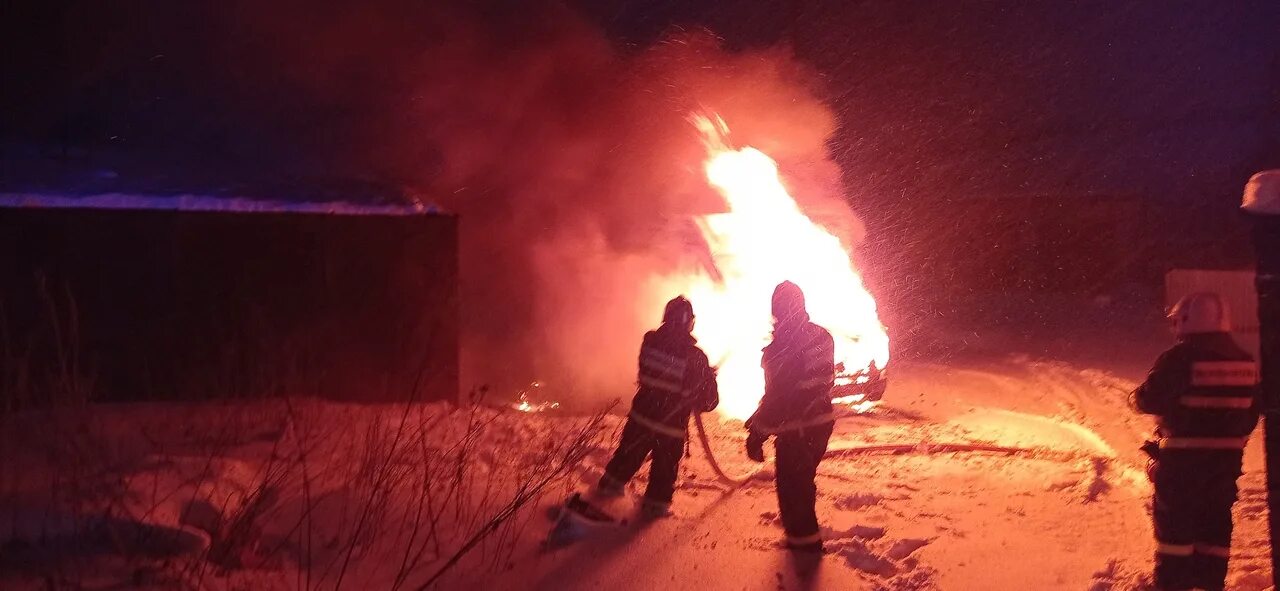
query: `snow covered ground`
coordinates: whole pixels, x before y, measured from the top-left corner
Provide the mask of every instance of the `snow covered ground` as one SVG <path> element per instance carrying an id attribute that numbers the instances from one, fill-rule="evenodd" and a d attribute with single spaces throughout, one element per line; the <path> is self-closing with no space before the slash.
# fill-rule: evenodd
<path id="1" fill-rule="evenodd" d="M 1125 397 L 1141 374 L 1132 369 L 1111 370 L 1008 354 L 896 362 L 886 402 L 870 413 L 841 420 L 818 478 L 819 510 L 831 553 L 818 561 L 801 560 L 778 548 L 781 532 L 770 474 L 732 490 L 718 483 L 696 441 L 684 466 L 672 517 L 614 528 L 572 529 L 548 546 L 549 516 L 568 492 L 590 486 L 608 460 L 621 420 L 610 416 L 574 464 L 457 562 L 437 584 L 446 589 L 856 589 L 1123 590 L 1139 588 L 1154 551 L 1148 511 L 1150 490 L 1139 448 L 1152 423 L 1128 410 Z M 106 589 L 125 582 L 153 588 L 262 589 L 331 588 L 417 588 L 533 478 L 539 477 L 589 419 L 491 409 L 356 407 L 311 401 L 286 409 L 270 404 L 231 416 L 192 406 L 111 407 L 75 425 L 94 437 L 111 462 L 78 468 L 74 481 L 48 467 L 67 463 L 29 446 L 52 427 L 20 421 L 6 426 L 8 457 L 0 488 L 7 514 L 0 516 L 0 589 L 49 588 L 53 560 L 42 548 L 61 535 L 75 538 L 79 586 Z M 1269 576 L 1260 444 L 1255 440 L 1248 450 L 1237 515 L 1231 589 L 1265 590 Z M 709 426 L 717 458 L 734 474 L 755 467 L 743 456 L 741 423 L 711 420 Z M 68 486 L 102 504 L 95 527 L 76 526 L 86 517 L 55 512 Z M 437 515 L 441 533 L 430 542 L 412 523 L 424 505 Z M 982 444 L 1019 449 L 1011 452 L 937 450 L 937 444 Z M 152 545 L 121 542 L 121 532 L 164 531 Z M 890 443 L 916 447 L 866 454 L 857 448 Z M 245 524 L 247 544 L 227 542 L 236 523 Z M 231 546 L 235 557 L 212 560 L 210 547 Z M 427 490 L 464 497 L 419 502 Z M 126 493 L 94 496 L 89 484 L 99 485 Z M 303 456 L 312 470 L 283 469 Z M 421 559 L 405 572 L 406 557 L 422 548 Z M 435 474 L 435 488 L 413 484 Z"/>
<path id="2" fill-rule="evenodd" d="M 897 367 L 889 401 L 871 414 L 841 421 L 831 444 L 833 450 L 874 444 L 975 443 L 1034 449 L 1030 454 L 968 453 L 834 454 L 821 467 L 819 509 L 833 553 L 815 566 L 793 564 L 789 555 L 776 547 L 780 534 L 771 482 L 752 482 L 733 492 L 722 492 L 700 454 L 687 461 L 675 517 L 620 532 L 592 532 L 585 543 L 546 553 L 531 552 L 488 581 L 500 587 L 571 588 L 785 589 L 1130 589 L 1147 569 L 1153 547 L 1146 506 L 1149 492 L 1138 447 L 1152 424 L 1131 414 L 1123 404 L 1131 382 L 1104 373 L 1013 358 L 988 367 L 956 367 L 917 363 Z M 717 453 L 739 473 L 748 470 L 735 424 L 716 432 Z M 1258 500 L 1247 497 L 1241 507 L 1244 534 L 1257 535 Z M 1259 549 L 1251 548 L 1236 565 L 1237 578 L 1264 567 Z"/>

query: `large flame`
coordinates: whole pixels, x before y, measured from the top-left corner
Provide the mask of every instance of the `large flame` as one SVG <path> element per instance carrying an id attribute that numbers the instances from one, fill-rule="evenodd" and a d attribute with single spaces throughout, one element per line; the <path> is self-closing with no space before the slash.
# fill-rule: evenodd
<path id="1" fill-rule="evenodd" d="M 888 337 L 877 315 L 876 304 L 850 259 L 848 246 L 805 215 L 783 185 L 776 163 L 769 156 L 751 147 L 734 149 L 723 142 L 724 122 L 699 116 L 692 120 L 705 135 L 709 155 L 704 167 L 708 181 L 725 199 L 729 212 L 703 217 L 698 221 L 718 272 L 717 282 L 693 281 L 687 288 L 698 315 L 695 335 L 713 363 L 719 363 L 718 381 L 721 394 L 721 413 L 743 420 L 754 411 L 763 393 L 763 374 L 760 364 L 762 347 L 768 343 L 772 329 L 770 302 L 773 289 L 780 281 L 791 280 L 803 289 L 812 321 L 828 329 L 836 339 L 836 360 L 850 373 L 875 365 L 883 370 L 889 358 Z"/>

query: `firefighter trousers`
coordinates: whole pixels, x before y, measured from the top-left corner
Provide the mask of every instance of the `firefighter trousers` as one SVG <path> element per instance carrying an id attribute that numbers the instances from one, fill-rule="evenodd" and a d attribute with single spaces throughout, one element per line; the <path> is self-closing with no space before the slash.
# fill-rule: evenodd
<path id="1" fill-rule="evenodd" d="M 645 504 L 651 508 L 662 509 L 671 505 L 680 460 L 685 448 L 685 440 L 668 434 L 656 432 L 629 417 L 623 429 L 620 442 L 601 479 L 600 489 L 619 492 L 639 470 L 646 458 L 652 457 L 648 483 L 645 495 Z"/>
<path id="2" fill-rule="evenodd" d="M 781 520 L 790 546 L 804 546 L 819 544 L 821 540 L 816 512 L 816 474 L 818 466 L 826 452 L 834 424 L 827 423 L 778 434 L 775 441 L 776 485 Z"/>
<path id="3" fill-rule="evenodd" d="M 1158 588 L 1185 589 L 1197 588 L 1212 591 L 1224 590 L 1232 532 L 1232 507 L 1237 497 L 1237 479 L 1241 474 L 1242 452 L 1229 450 L 1163 449 L 1150 470 L 1154 489 L 1153 516 L 1157 548 L 1155 560 L 1155 581 Z"/>

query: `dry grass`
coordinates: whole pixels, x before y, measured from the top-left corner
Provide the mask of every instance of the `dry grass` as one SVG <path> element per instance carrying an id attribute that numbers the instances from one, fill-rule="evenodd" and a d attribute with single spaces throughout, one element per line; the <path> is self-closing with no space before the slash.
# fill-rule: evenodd
<path id="1" fill-rule="evenodd" d="M 258 421 L 250 421 L 234 406 L 200 404 L 131 417 L 128 413 L 95 417 L 79 413 L 23 413 L 24 421 L 49 421 L 51 437 L 18 443 L 6 437 L 29 471 L 0 485 L 0 505 L 23 511 L 40 510 L 38 533 L 1 542 L 26 546 L 24 556 L 0 562 L 0 569 L 74 588 L 105 572 L 193 589 L 220 588 L 244 580 L 273 581 L 273 588 L 312 589 L 365 588 L 372 581 L 390 589 L 428 589 L 458 572 L 506 565 L 541 496 L 566 479 L 597 444 L 604 425 L 604 414 L 563 422 L 563 428 L 525 434 L 513 426 L 532 419 L 522 414 L 488 408 L 412 404 L 366 407 L 299 399 L 280 405 L 255 405 Z M 203 437 L 185 438 L 172 424 L 189 421 Z M 111 441 L 122 432 L 134 432 L 130 442 Z M 31 493 L 40 488 L 54 492 L 42 499 Z M 265 425 L 282 425 L 274 436 Z"/>
<path id="2" fill-rule="evenodd" d="M 601 436 L 606 413 L 535 427 L 531 416 L 481 405 L 421 404 L 418 384 L 397 404 L 355 405 L 284 396 L 313 381 L 300 363 L 287 363 L 264 371 L 248 381 L 230 376 L 226 384 L 254 383 L 256 398 L 242 394 L 220 402 L 93 405 L 93 376 L 81 363 L 77 307 L 69 292 L 40 286 L 49 321 L 41 340 L 56 347 L 52 367 L 33 367 L 35 341 L 13 335 L 0 302 L 0 457 L 0 505 L 8 514 L 0 517 L 0 587 L 62 589 L 117 585 L 190 589 L 427 589 L 472 570 L 488 570 L 508 563 L 540 497 L 573 473 Z"/>

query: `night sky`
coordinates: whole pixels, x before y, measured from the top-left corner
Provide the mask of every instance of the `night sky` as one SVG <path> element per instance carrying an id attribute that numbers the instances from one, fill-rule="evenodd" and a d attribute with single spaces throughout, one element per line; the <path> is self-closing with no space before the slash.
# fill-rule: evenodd
<path id="1" fill-rule="evenodd" d="M 590 0 L 574 4 L 621 45 L 645 46 L 673 27 L 707 27 L 735 48 L 789 43 L 828 78 L 830 95 L 845 127 L 832 143 L 854 185 L 871 185 L 883 197 L 896 186 L 950 186 L 955 193 L 1078 190 L 1146 193 L 1152 195 L 1205 196 L 1259 166 L 1280 166 L 1280 22 L 1280 2 L 1255 0 L 1221 3 L 1195 0 L 1120 2 L 942 2 L 759 0 Z M 119 46 L 106 31 L 133 26 L 139 20 L 172 18 L 174 10 L 150 11 L 148 2 L 101 3 L 112 8 L 86 11 L 94 2 L 9 2 L 14 18 L 5 18 L 4 140 L 48 140 L 68 132 L 57 128 L 59 106 L 84 101 L 86 76 L 103 76 Z M 97 39 L 61 23 L 76 11 L 112 17 L 95 23 Z M 191 19 L 173 24 L 175 39 L 201 40 L 200 9 L 190 9 Z M 98 41 L 98 63 L 67 65 Z M 93 98 L 105 109 L 124 97 L 104 95 Z M 494 13 L 519 11 L 520 2 L 499 3 Z"/>
<path id="2" fill-rule="evenodd" d="M 1077 190 L 1191 196 L 1217 191 L 1228 176 L 1237 181 L 1244 170 L 1280 163 L 1280 46 L 1274 35 L 1280 24 L 1280 4 L 1264 0 L 1233 2 L 922 2 L 862 1 L 646 2 L 635 0 L 580 3 L 616 37 L 643 45 L 673 23 L 710 27 L 733 45 L 748 46 L 789 42 L 829 78 L 831 95 L 845 126 L 833 147 L 848 167 L 852 184 L 883 178 L 891 184 L 947 184 L 957 193 Z"/>
<path id="3" fill-rule="evenodd" d="M 824 74 L 842 126 L 831 147 L 843 169 L 853 205 L 869 224 L 882 252 L 898 251 L 903 238 L 921 247 L 916 260 L 939 250 L 934 224 L 955 224 L 943 210 L 950 201 L 989 197 L 1034 198 L 1052 195 L 1068 205 L 1075 196 L 1131 199 L 1150 204 L 1149 218 L 1120 221 L 1133 230 L 1128 240 L 1153 247 L 1135 255 L 1157 258 L 1150 270 L 1180 265 L 1227 267 L 1248 263 L 1245 229 L 1235 211 L 1244 181 L 1255 171 L 1280 165 L 1280 3 L 1264 0 L 1218 3 L 1205 1 L 953 2 L 836 1 L 643 2 L 636 0 L 581 2 L 615 36 L 643 46 L 671 23 L 710 27 L 733 45 L 750 47 L 786 42 Z"/>

